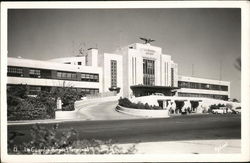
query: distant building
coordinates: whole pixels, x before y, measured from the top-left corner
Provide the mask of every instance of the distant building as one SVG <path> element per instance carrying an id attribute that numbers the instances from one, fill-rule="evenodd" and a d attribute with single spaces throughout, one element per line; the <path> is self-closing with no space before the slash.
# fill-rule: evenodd
<path id="1" fill-rule="evenodd" d="M 119 96 L 131 97 L 129 96 L 143 96 L 155 93 L 161 93 L 168 96 L 174 96 L 203 97 L 219 99 L 228 99 L 230 96 L 230 82 L 198 78 L 179 76 L 178 73 L 178 65 L 172 60 L 170 55 L 162 53 L 162 48 L 148 44 L 135 43 L 119 49 L 114 53 L 107 53 L 99 54 L 97 49 L 88 49 L 87 54 L 74 57 L 58 58 L 45 61 L 8 57 L 8 86 L 22 84 L 27 84 L 32 95 L 42 90 L 49 90 L 54 87 L 71 87 L 84 94 L 93 94 L 116 91 Z"/>
<path id="2" fill-rule="evenodd" d="M 183 76 L 179 76 L 178 85 L 179 88 L 182 88 L 177 91 L 179 97 L 203 97 L 210 98 L 228 100 L 226 99 L 230 98 L 230 82 L 224 81 L 215 80 L 200 78 Z"/>

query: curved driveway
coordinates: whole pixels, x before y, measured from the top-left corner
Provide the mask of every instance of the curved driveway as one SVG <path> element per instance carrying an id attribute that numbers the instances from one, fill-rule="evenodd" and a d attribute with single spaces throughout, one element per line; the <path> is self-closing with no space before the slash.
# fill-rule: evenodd
<path id="1" fill-rule="evenodd" d="M 115 109 L 118 103 L 117 101 L 109 101 L 107 102 L 98 102 L 90 104 L 86 104 L 84 107 L 79 109 L 76 113 L 76 117 L 77 119 L 96 120 L 111 120 L 128 119 L 138 119 L 142 117 L 138 117 L 124 114 L 116 111 Z"/>

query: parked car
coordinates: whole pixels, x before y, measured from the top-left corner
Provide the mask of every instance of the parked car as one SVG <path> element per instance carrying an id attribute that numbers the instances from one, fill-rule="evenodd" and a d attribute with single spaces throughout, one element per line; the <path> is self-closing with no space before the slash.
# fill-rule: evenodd
<path id="1" fill-rule="evenodd" d="M 221 107 L 218 109 L 213 109 L 212 112 L 214 114 L 238 114 L 237 111 L 229 109 L 230 108 L 225 107 Z"/>
<path id="2" fill-rule="evenodd" d="M 241 112 L 241 107 L 236 107 L 238 108 L 235 108 L 235 110 L 232 110 L 236 113 L 234 114 L 240 114 Z"/>
<path id="3" fill-rule="evenodd" d="M 212 112 L 214 114 L 224 114 L 224 110 L 222 109 L 213 109 Z"/>

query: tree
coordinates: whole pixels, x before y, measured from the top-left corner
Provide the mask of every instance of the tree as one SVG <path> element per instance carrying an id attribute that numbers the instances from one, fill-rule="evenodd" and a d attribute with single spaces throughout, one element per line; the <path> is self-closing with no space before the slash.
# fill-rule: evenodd
<path id="1" fill-rule="evenodd" d="M 237 70 L 241 71 L 241 57 L 238 57 L 236 60 L 234 65 L 236 69 L 239 69 Z"/>
<path id="2" fill-rule="evenodd" d="M 7 95 L 9 96 L 13 96 L 18 97 L 24 99 L 28 97 L 28 89 L 27 85 L 24 85 L 20 84 L 18 85 L 8 86 L 7 91 Z"/>
<path id="3" fill-rule="evenodd" d="M 239 102 L 239 99 L 238 101 L 235 97 L 232 101 L 233 102 Z"/>

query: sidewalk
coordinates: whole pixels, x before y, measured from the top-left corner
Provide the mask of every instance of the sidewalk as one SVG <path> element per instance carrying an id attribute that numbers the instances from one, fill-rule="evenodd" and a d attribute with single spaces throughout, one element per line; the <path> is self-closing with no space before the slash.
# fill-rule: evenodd
<path id="1" fill-rule="evenodd" d="M 144 142 L 136 144 L 136 148 L 137 150 L 136 154 L 223 154 L 236 153 L 236 154 L 241 152 L 241 140 L 239 139 L 223 139 L 219 140 L 201 140 L 181 141 L 171 141 L 151 142 Z M 125 149 L 133 145 L 134 144 L 120 144 L 119 146 L 123 147 Z"/>

